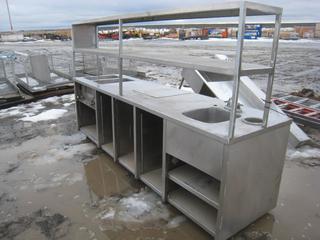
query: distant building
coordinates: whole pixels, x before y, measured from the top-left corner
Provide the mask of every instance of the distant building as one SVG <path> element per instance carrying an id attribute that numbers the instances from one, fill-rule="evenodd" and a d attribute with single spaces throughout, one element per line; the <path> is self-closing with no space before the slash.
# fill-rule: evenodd
<path id="1" fill-rule="evenodd" d="M 24 37 L 23 33 L 19 32 L 11 32 L 9 33 L 1 33 L 0 36 L 0 40 L 3 42 L 14 42 L 21 41 L 25 38 Z"/>

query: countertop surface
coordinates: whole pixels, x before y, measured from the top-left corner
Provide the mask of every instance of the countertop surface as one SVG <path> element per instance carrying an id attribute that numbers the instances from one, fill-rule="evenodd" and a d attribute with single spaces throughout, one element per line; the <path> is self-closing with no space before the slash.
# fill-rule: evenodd
<path id="1" fill-rule="evenodd" d="M 123 95 L 119 96 L 119 83 L 114 83 L 100 84 L 85 77 L 77 77 L 75 81 L 90 88 L 94 89 L 101 93 L 105 94 L 128 103 L 134 106 L 147 111 L 165 119 L 205 135 L 218 141 L 224 143 L 233 143 L 241 140 L 267 131 L 272 128 L 276 128 L 291 123 L 291 120 L 285 115 L 270 110 L 268 128 L 262 128 L 262 126 L 245 123 L 242 119 L 249 117 L 255 117 L 262 118 L 263 111 L 243 106 L 242 105 L 240 116 L 236 121 L 235 134 L 235 138 L 228 142 L 229 121 L 214 123 L 207 123 L 199 121 L 183 115 L 184 112 L 211 107 L 215 107 L 223 109 L 227 104 L 219 99 L 205 96 L 186 91 L 181 90 L 151 82 L 141 80 L 127 81 L 123 82 Z M 123 78 L 135 79 L 126 76 Z"/>

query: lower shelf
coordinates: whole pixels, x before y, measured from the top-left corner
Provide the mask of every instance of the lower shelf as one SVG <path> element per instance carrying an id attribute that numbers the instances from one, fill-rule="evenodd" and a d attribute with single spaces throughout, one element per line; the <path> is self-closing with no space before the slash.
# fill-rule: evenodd
<path id="1" fill-rule="evenodd" d="M 134 152 L 130 152 L 132 153 L 129 153 L 125 155 L 118 157 L 118 159 L 119 163 L 132 173 L 135 174 L 136 172 L 136 168 L 134 158 Z"/>
<path id="2" fill-rule="evenodd" d="M 97 131 L 96 126 L 94 123 L 93 125 L 89 125 L 81 127 L 80 126 L 80 131 L 90 139 L 97 144 L 97 139 L 98 139 L 97 135 Z"/>
<path id="3" fill-rule="evenodd" d="M 114 153 L 113 142 L 109 142 L 111 143 L 108 143 L 101 145 L 101 149 L 103 150 L 112 157 L 114 157 Z"/>
<path id="4" fill-rule="evenodd" d="M 149 172 L 145 173 L 140 176 L 141 181 L 142 181 L 157 193 L 160 195 L 162 194 L 162 168 L 158 168 L 160 169 L 153 170 Z"/>
<path id="5" fill-rule="evenodd" d="M 215 237 L 216 232 L 216 228 L 217 210 L 213 207 L 209 205 L 189 192 L 183 189 L 179 189 L 169 193 L 168 198 L 168 202 L 171 204 L 208 232 Z"/>
<path id="6" fill-rule="evenodd" d="M 169 178 L 176 183 L 197 196 L 209 204 L 216 208 L 219 208 L 219 202 L 220 182 L 212 177 L 189 165 L 186 164 L 182 166 L 170 171 L 168 174 Z"/>

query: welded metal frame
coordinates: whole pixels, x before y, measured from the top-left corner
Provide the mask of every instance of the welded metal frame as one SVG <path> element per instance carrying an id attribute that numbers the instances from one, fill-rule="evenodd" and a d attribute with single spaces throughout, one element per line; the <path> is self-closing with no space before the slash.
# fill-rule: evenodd
<path id="1" fill-rule="evenodd" d="M 247 10 L 246 2 L 242 2 L 240 9 L 239 20 L 238 33 L 236 54 L 235 69 L 233 90 L 232 97 L 231 111 L 229 129 L 229 141 L 233 139 L 235 134 L 236 116 L 238 104 L 239 90 L 240 86 L 241 68 L 244 40 L 245 29 Z M 270 66 L 273 69 L 268 74 L 268 79 L 266 95 L 264 110 L 263 115 L 263 120 L 262 127 L 267 127 L 270 108 L 274 77 L 276 62 L 278 47 L 280 31 L 281 23 L 282 12 L 276 14 L 275 22 L 275 26 L 273 40 L 271 55 Z"/>
<path id="2" fill-rule="evenodd" d="M 282 8 L 280 8 L 253 2 L 242 1 L 240 2 L 235 2 L 216 4 L 211 8 L 190 9 L 182 10 L 177 10 L 165 12 L 152 12 L 140 14 L 134 14 L 121 16 L 101 18 L 80 22 L 73 25 L 73 36 L 75 36 L 74 32 L 74 28 L 95 26 L 95 43 L 93 44 L 87 41 L 88 48 L 97 48 L 98 42 L 98 25 L 118 25 L 119 34 L 118 57 L 119 87 L 119 95 L 123 96 L 123 58 L 125 57 L 123 53 L 123 32 L 122 34 L 123 24 L 151 21 L 176 20 L 181 19 L 226 17 L 239 16 L 238 33 L 236 51 L 236 55 L 234 67 L 234 82 L 231 103 L 231 112 L 229 122 L 229 142 L 231 142 L 235 137 L 236 120 L 240 83 L 244 38 L 246 19 L 247 16 L 267 15 L 275 15 L 275 26 L 271 56 L 270 65 L 271 70 L 268 73 L 268 79 L 266 96 L 262 124 L 263 129 L 267 127 L 270 108 L 275 69 L 280 31 L 282 12 Z M 75 53 L 77 47 L 74 40 L 73 50 Z M 74 78 L 75 76 L 75 68 L 74 70 Z"/>

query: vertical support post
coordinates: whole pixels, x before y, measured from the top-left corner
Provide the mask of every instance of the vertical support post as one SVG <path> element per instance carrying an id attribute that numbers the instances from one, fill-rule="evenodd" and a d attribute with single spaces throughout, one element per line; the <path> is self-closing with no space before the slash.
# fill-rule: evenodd
<path id="1" fill-rule="evenodd" d="M 85 56 L 83 52 L 82 55 L 82 61 L 83 69 L 83 73 L 85 73 Z"/>
<path id="2" fill-rule="evenodd" d="M 54 69 L 54 63 L 53 58 L 53 54 L 48 55 L 50 56 L 51 67 L 51 71 L 55 70 Z"/>
<path id="3" fill-rule="evenodd" d="M 6 0 L 6 3 L 8 14 L 10 26 L 11 31 L 13 32 L 13 26 L 11 16 L 9 5 L 8 0 Z"/>
<path id="4" fill-rule="evenodd" d="M 119 78 L 119 95 L 122 96 L 123 94 L 123 60 L 121 55 L 122 55 L 123 42 L 122 25 L 123 23 L 121 19 L 119 19 L 119 53 L 118 60 Z"/>
<path id="5" fill-rule="evenodd" d="M 276 62 L 278 48 L 280 31 L 281 25 L 281 20 L 282 14 L 278 14 L 280 15 L 276 15 L 274 32 L 272 49 L 270 65 L 272 68 L 271 72 L 268 75 L 268 82 L 267 86 L 265 103 L 264 107 L 263 120 L 263 128 L 267 127 L 270 109 L 272 92 L 273 87 L 274 77 Z"/>
<path id="6" fill-rule="evenodd" d="M 10 61 L 11 69 L 13 76 L 14 80 L 16 80 L 16 79 L 15 64 L 14 59 L 11 59 Z"/>
<path id="7" fill-rule="evenodd" d="M 1 66 L 3 71 L 4 77 L 6 79 L 7 79 L 7 75 L 6 72 L 4 60 L 1 60 Z"/>
<path id="8" fill-rule="evenodd" d="M 168 189 L 168 176 L 167 178 L 169 168 L 168 165 L 169 165 L 167 156 L 166 151 L 166 134 L 167 120 L 163 119 L 163 140 L 162 159 L 162 195 L 161 197 L 163 202 L 165 202 L 167 201 Z"/>
<path id="9" fill-rule="evenodd" d="M 134 174 L 136 179 L 140 178 L 139 177 L 139 172 L 138 156 L 137 156 L 139 149 L 138 151 L 137 134 L 138 134 L 137 131 L 137 108 L 135 107 L 133 107 L 133 134 L 134 152 L 134 158 L 135 174 Z"/>
<path id="10" fill-rule="evenodd" d="M 76 54 L 73 48 L 72 55 L 72 71 L 70 71 L 71 76 L 73 81 L 74 81 L 74 79 L 76 76 Z"/>
<path id="11" fill-rule="evenodd" d="M 27 63 L 28 59 L 30 62 L 31 60 L 29 55 L 26 60 L 24 62 L 25 75 L 26 79 L 26 83 L 30 86 L 29 82 L 28 69 Z"/>
<path id="12" fill-rule="evenodd" d="M 115 99 L 113 98 L 111 98 L 112 117 L 112 126 L 113 148 L 113 157 L 114 155 L 113 159 L 115 163 L 117 160 L 117 142 L 118 144 L 116 129 L 116 118 L 115 120 L 117 113 L 116 115 L 115 103 Z"/>
<path id="13" fill-rule="evenodd" d="M 234 78 L 232 97 L 231 112 L 230 116 L 228 137 L 229 141 L 234 137 L 235 128 L 235 124 L 237 112 L 238 99 L 240 83 L 241 71 L 242 54 L 244 41 L 245 28 L 246 10 L 246 3 L 242 2 L 240 7 L 239 14 L 238 36 L 237 42 L 236 55 Z"/>
<path id="14" fill-rule="evenodd" d="M 97 78 L 98 80 L 100 75 L 99 66 L 100 68 L 99 61 L 99 57 L 98 53 L 96 57 L 97 65 Z"/>

